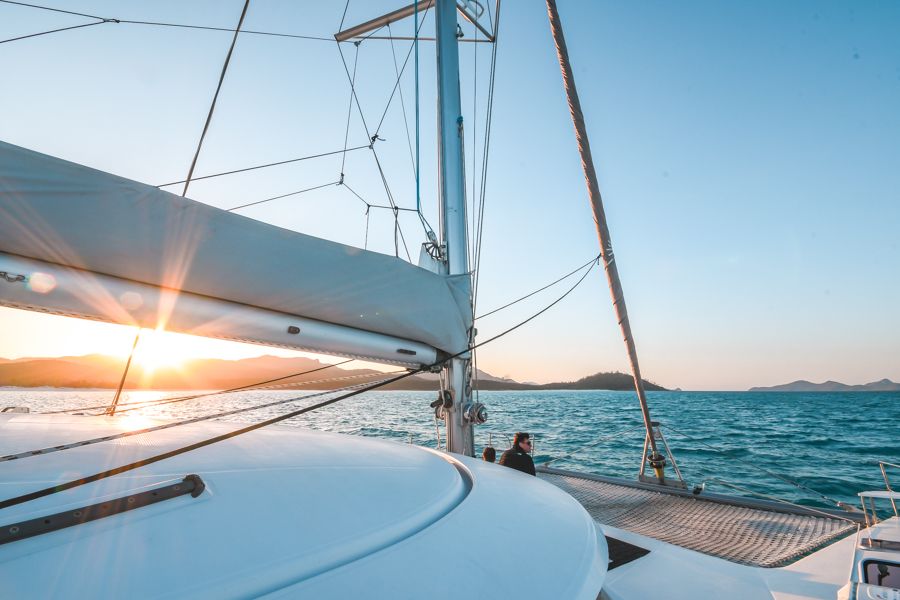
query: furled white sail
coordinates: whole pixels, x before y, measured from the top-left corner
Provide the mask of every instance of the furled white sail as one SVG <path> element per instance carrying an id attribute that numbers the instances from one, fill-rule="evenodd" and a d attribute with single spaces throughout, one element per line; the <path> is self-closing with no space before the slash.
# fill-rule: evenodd
<path id="1" fill-rule="evenodd" d="M 441 276 L 392 257 L 293 232 L 183 198 L 147 185 L 12 145 L 0 142 L 0 254 L 0 273 L 0 304 L 103 320 L 116 323 L 156 326 L 197 334 L 343 354 L 366 356 L 393 362 L 423 364 L 438 350 L 452 354 L 465 349 L 471 320 L 469 276 Z M 337 348 L 325 341 L 331 328 L 344 342 Z M 378 352 L 372 353 L 365 339 L 377 340 Z M 288 331 L 292 318 L 302 319 L 294 330 Z"/>

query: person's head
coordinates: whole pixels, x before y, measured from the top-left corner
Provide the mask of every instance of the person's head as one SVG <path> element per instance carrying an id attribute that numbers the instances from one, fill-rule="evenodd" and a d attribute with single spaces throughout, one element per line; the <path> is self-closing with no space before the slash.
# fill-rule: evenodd
<path id="1" fill-rule="evenodd" d="M 489 446 L 484 448 L 482 456 L 483 460 L 491 463 L 495 462 L 496 457 L 496 453 L 495 448 Z"/>
<path id="2" fill-rule="evenodd" d="M 530 453 L 532 447 L 529 433 L 523 432 L 517 432 L 514 437 L 513 447 L 516 447 L 523 451 L 523 452 Z"/>

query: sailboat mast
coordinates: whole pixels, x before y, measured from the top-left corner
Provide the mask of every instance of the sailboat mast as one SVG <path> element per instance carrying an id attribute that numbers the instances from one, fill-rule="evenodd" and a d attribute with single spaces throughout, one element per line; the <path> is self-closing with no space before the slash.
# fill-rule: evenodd
<path id="1" fill-rule="evenodd" d="M 450 276 L 469 273 L 467 246 L 465 183 L 463 146 L 464 134 L 460 95 L 456 0 L 436 0 L 435 6 L 438 84 L 438 117 L 439 193 L 441 212 L 441 241 L 444 247 L 445 269 Z M 470 356 L 466 354 L 451 360 L 445 371 L 445 378 L 451 395 L 450 402 L 445 401 L 444 410 L 448 451 L 474 456 L 474 442 L 472 432 L 472 423 L 465 418 L 464 411 L 470 402 L 471 389 Z"/>
<path id="2" fill-rule="evenodd" d="M 664 480 L 665 459 L 658 449 L 644 389 L 634 340 L 632 334 L 624 298 L 624 294 L 615 262 L 609 231 L 593 161 L 584 119 L 568 54 L 561 23 L 555 0 L 546 0 L 551 29 L 557 52 L 570 111 L 573 122 L 601 248 L 603 262 L 616 314 L 622 333 L 631 365 L 635 387 L 639 401 L 651 451 L 648 461 L 660 482 Z"/>

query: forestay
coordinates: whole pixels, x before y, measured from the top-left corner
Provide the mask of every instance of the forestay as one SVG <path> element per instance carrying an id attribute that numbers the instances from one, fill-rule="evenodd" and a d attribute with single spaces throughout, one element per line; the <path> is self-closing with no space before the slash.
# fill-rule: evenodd
<path id="1" fill-rule="evenodd" d="M 12 145 L 0 142 L 0 254 L 0 270 L 8 273 L 0 282 L 0 304 L 147 327 L 165 326 L 171 330 L 290 347 L 368 357 L 391 362 L 421 364 L 434 360 L 435 349 L 452 354 L 465 349 L 472 316 L 469 307 L 469 276 L 441 276 L 396 258 L 290 231 L 193 201 L 147 185 Z M 339 337 L 337 345 L 326 340 Z"/>

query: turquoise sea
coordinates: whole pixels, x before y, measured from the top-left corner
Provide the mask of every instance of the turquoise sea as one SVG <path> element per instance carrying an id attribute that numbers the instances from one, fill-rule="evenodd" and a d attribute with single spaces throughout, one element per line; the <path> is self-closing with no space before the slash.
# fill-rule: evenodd
<path id="1" fill-rule="evenodd" d="M 831 506 L 831 499 L 855 503 L 858 490 L 885 488 L 877 460 L 900 463 L 900 393 L 760 393 L 738 392 L 652 392 L 648 394 L 652 417 L 662 423 L 664 434 L 685 479 L 691 484 L 706 483 L 709 491 L 749 496 L 750 492 L 815 506 Z M 514 392 L 480 392 L 480 400 L 488 406 L 489 421 L 476 429 L 476 451 L 491 442 L 499 451 L 508 447 L 511 433 L 522 429 L 534 435 L 536 463 L 557 459 L 551 466 L 612 476 L 636 477 L 643 441 L 640 410 L 634 393 L 602 391 L 518 391 Z M 286 425 L 391 439 L 435 448 L 437 442 L 436 425 L 429 403 L 436 397 L 430 392 L 374 392 L 366 393 L 287 421 Z M 227 417 L 222 420 L 249 423 L 270 418 L 332 396 L 302 400 L 311 391 L 253 391 L 206 397 L 130 412 L 165 419 L 181 419 L 296 397 L 299 401 Z M 0 391 L 0 406 L 27 406 L 34 412 L 87 407 L 108 403 L 114 394 L 109 391 L 79 391 L 8 389 Z M 182 392 L 134 392 L 123 394 L 122 403 L 186 395 Z M 900 469 L 893 470 L 896 487 L 900 487 Z"/>

